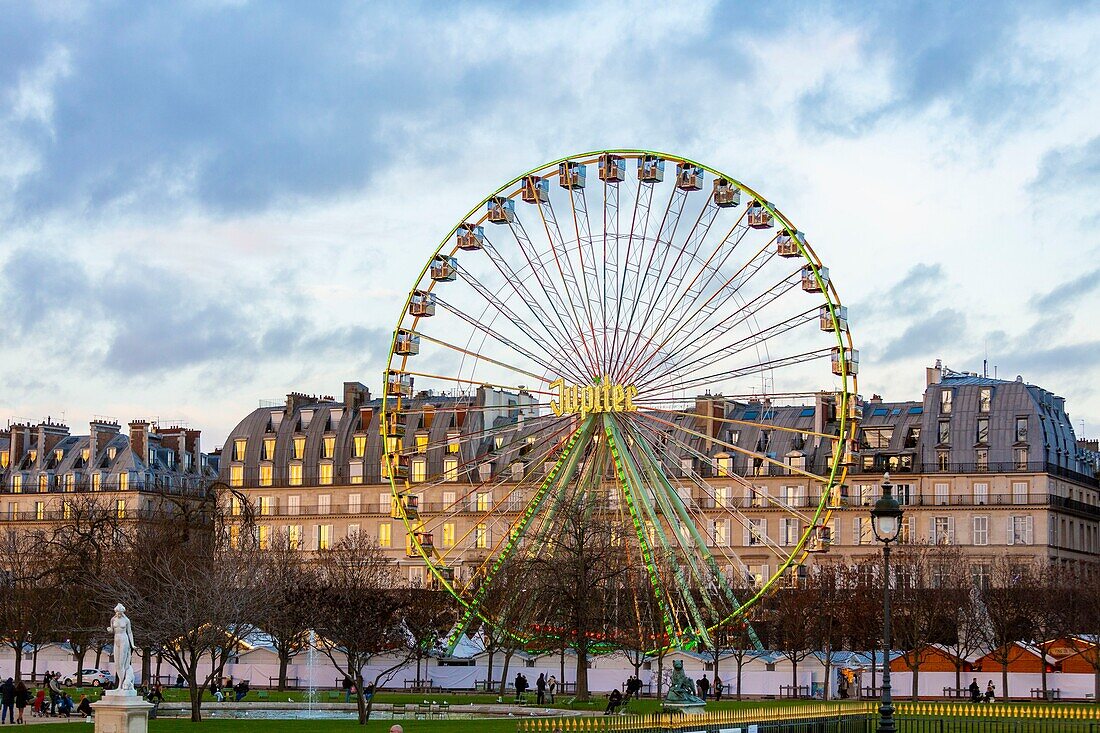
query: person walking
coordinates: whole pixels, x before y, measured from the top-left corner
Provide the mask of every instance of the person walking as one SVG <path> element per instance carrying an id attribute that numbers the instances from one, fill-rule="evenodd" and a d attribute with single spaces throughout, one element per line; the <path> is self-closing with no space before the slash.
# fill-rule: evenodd
<path id="1" fill-rule="evenodd" d="M 545 673 L 540 673 L 540 674 L 536 681 L 537 698 L 536 702 L 540 705 L 544 704 L 545 700 L 546 680 Z"/>
<path id="2" fill-rule="evenodd" d="M 976 703 L 980 702 L 981 691 L 976 679 L 973 677 L 972 682 L 969 686 L 969 690 L 970 700 L 972 703 Z"/>
<path id="3" fill-rule="evenodd" d="M 24 713 L 26 707 L 31 699 L 31 693 L 24 682 L 21 680 L 16 684 L 15 691 L 15 703 L 17 711 L 16 724 L 25 724 Z"/>
<path id="4" fill-rule="evenodd" d="M 707 695 L 709 691 L 710 685 L 709 679 L 705 675 L 699 679 L 697 684 L 700 696 L 703 700 L 707 700 Z"/>
<path id="5" fill-rule="evenodd" d="M 547 679 L 547 690 L 549 694 L 549 700 L 550 704 L 554 704 L 557 684 L 556 676 L 552 675 Z"/>
<path id="6" fill-rule="evenodd" d="M 14 723 L 15 689 L 15 685 L 13 679 L 9 676 L 0 686 L 0 724 L 5 723 Z"/>

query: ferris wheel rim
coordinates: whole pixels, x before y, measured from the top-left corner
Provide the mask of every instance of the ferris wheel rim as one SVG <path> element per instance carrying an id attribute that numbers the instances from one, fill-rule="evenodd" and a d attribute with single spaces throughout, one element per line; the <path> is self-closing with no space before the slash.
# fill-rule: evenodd
<path id="1" fill-rule="evenodd" d="M 811 532 L 827 520 L 832 511 L 826 498 L 830 488 L 843 484 L 849 470 L 835 459 L 837 454 L 843 453 L 845 440 L 855 437 L 855 422 L 849 419 L 848 401 L 858 396 L 857 375 L 848 371 L 848 360 L 844 356 L 845 348 L 854 349 L 851 333 L 847 325 L 841 326 L 836 314 L 841 304 L 833 279 L 821 280 L 822 261 L 807 241 L 800 239 L 799 246 L 803 261 L 811 268 L 833 321 L 833 330 L 842 355 L 841 390 L 833 390 L 843 398 L 837 408 L 839 423 L 837 436 L 830 436 L 837 445 L 827 478 L 814 474 L 814 479 L 826 478 L 825 487 L 810 522 L 787 558 L 739 609 L 711 626 L 712 630 L 737 618 L 763 598 L 792 566 L 806 559 Z M 488 214 L 477 215 L 491 200 L 504 194 L 512 200 L 519 195 L 521 190 L 509 191 L 528 178 L 566 162 L 590 165 L 606 154 L 630 157 L 655 156 L 665 161 L 693 165 L 710 174 L 728 181 L 758 202 L 789 232 L 798 231 L 790 219 L 756 190 L 734 177 L 691 158 L 662 151 L 633 148 L 614 148 L 575 153 L 546 162 L 514 177 L 483 198 L 450 229 L 427 259 L 405 301 L 391 341 L 385 373 L 417 374 L 407 371 L 408 355 L 401 357 L 400 368 L 394 369 L 398 334 L 408 318 L 408 310 L 417 286 L 423 283 L 434 259 L 442 254 L 465 223 L 483 224 Z M 439 583 L 470 611 L 469 600 L 440 571 L 429 555 L 413 536 L 413 526 L 402 508 L 402 521 L 419 556 Z M 387 440 L 385 415 L 391 411 L 389 379 L 383 379 L 382 416 L 383 444 Z M 399 488 L 392 466 L 388 476 L 392 495 L 395 499 L 410 488 L 407 484 Z M 429 279 L 425 291 L 432 292 L 436 283 Z M 478 618 L 490 624 L 495 622 L 474 611 Z M 414 330 L 419 318 L 414 316 L 411 323 Z"/>

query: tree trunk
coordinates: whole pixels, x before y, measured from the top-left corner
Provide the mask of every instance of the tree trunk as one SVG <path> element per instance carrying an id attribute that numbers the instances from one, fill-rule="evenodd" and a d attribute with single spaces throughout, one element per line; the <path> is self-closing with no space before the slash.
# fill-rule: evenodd
<path id="1" fill-rule="evenodd" d="M 587 644 L 584 642 L 579 642 L 577 648 L 577 665 L 576 688 L 576 699 L 581 702 L 587 702 L 589 699 L 587 665 Z"/>
<path id="2" fill-rule="evenodd" d="M 876 663 L 877 645 L 872 645 L 871 656 L 871 691 L 872 697 L 875 697 L 875 689 L 877 685 L 876 668 Z M 862 697 L 862 688 L 860 691 Z"/>
<path id="3" fill-rule="evenodd" d="M 1002 700 L 1006 702 L 1009 700 L 1008 676 L 1008 671 L 1007 669 L 1008 663 L 1007 658 L 1002 666 Z"/>
<path id="4" fill-rule="evenodd" d="M 33 647 L 32 658 L 32 667 L 31 674 L 32 680 L 36 677 L 37 673 L 37 660 L 39 649 L 36 643 Z"/>
<path id="5" fill-rule="evenodd" d="M 1041 659 L 1041 683 L 1043 699 L 1046 700 L 1047 696 L 1047 688 L 1048 684 L 1047 677 L 1047 666 L 1044 659 Z M 1040 653 L 1044 653 L 1041 645 L 1039 645 Z"/>
<path id="6" fill-rule="evenodd" d="M 361 675 L 361 671 L 354 671 L 349 669 L 349 676 L 355 685 L 356 693 L 356 700 L 358 716 L 358 721 L 360 725 L 366 725 L 370 712 L 368 708 L 363 689 L 363 680 Z M 352 666 L 349 660 L 349 668 Z"/>
<path id="7" fill-rule="evenodd" d="M 912 673 L 912 701 L 918 701 L 919 697 L 919 660 L 911 667 Z"/>
<path id="8" fill-rule="evenodd" d="M 506 651 L 506 654 L 499 689 L 499 696 L 503 699 L 506 693 L 507 676 L 511 658 L 514 652 L 513 650 Z"/>
<path id="9" fill-rule="evenodd" d="M 742 701 L 742 680 L 743 664 L 744 662 L 743 657 L 739 657 L 737 661 L 737 671 L 736 675 L 737 689 L 737 700 Z"/>
<path id="10" fill-rule="evenodd" d="M 22 644 L 17 643 L 13 645 L 15 657 L 14 678 L 17 682 L 21 680 L 21 665 L 23 653 Z"/>
<path id="11" fill-rule="evenodd" d="M 87 645 L 81 645 L 77 654 L 77 666 L 76 683 L 78 688 L 83 688 L 83 683 L 82 674 L 84 666 L 84 662 L 87 651 Z"/>
<path id="12" fill-rule="evenodd" d="M 792 676 L 793 694 L 797 699 L 798 693 L 798 687 L 797 674 L 798 664 L 796 659 L 792 658 Z"/>
<path id="13" fill-rule="evenodd" d="M 657 684 L 656 689 L 658 698 L 662 698 L 663 692 L 663 661 L 664 655 L 662 652 L 658 657 L 658 661 Z M 1098 672 L 1098 680 L 1100 680 L 1100 672 Z"/>
<path id="14" fill-rule="evenodd" d="M 188 681 L 191 709 L 191 722 L 201 722 L 201 703 L 202 689 L 199 689 L 196 682 L 196 672 L 192 672 Z"/>
<path id="15" fill-rule="evenodd" d="M 278 690 L 283 691 L 287 684 L 287 673 L 289 661 L 289 654 L 287 650 L 280 649 L 279 658 L 279 667 Z"/>
<path id="16" fill-rule="evenodd" d="M 560 682 L 563 686 L 565 683 L 565 655 L 566 647 L 564 643 L 564 635 L 563 638 L 563 643 L 561 647 L 560 656 Z"/>
<path id="17" fill-rule="evenodd" d="M 144 685 L 148 685 L 150 672 L 151 660 L 151 650 L 146 647 L 141 650 L 142 667 L 141 674 L 141 683 Z"/>
<path id="18" fill-rule="evenodd" d="M 831 650 L 827 650 L 824 674 L 823 697 L 823 701 L 828 701 L 830 697 L 831 680 L 830 676 L 831 672 Z"/>
<path id="19" fill-rule="evenodd" d="M 100 670 L 101 666 L 101 662 L 102 654 L 103 649 L 102 644 L 97 643 L 96 653 L 95 658 L 95 668 Z"/>
<path id="20" fill-rule="evenodd" d="M 493 671 L 493 663 L 494 651 L 489 648 L 488 653 L 487 678 L 485 686 L 486 693 L 491 693 L 494 686 Z"/>
<path id="21" fill-rule="evenodd" d="M 955 665 L 955 695 L 959 697 L 959 691 L 961 687 L 961 665 L 959 662 L 959 658 L 957 658 Z"/>

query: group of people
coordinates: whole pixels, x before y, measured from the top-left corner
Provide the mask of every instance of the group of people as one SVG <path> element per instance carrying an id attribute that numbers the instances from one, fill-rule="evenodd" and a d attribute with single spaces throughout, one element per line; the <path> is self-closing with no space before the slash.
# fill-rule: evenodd
<path id="1" fill-rule="evenodd" d="M 989 680 L 984 695 L 981 691 L 976 678 L 973 678 L 969 688 L 970 698 L 971 702 L 976 703 L 982 702 L 991 703 L 995 702 L 995 686 L 992 680 Z"/>
<path id="2" fill-rule="evenodd" d="M 239 702 L 246 696 L 250 688 L 249 682 L 246 679 L 234 684 L 232 675 L 226 681 L 224 686 L 220 683 L 219 679 L 212 679 L 209 686 L 209 690 L 212 697 L 218 702 L 224 702 L 226 697 L 225 689 L 231 690 L 234 695 L 234 701 Z"/>
<path id="3" fill-rule="evenodd" d="M 696 680 L 696 687 L 698 694 L 701 699 L 706 700 L 711 691 L 712 687 L 710 680 L 705 675 Z M 720 678 L 716 674 L 713 688 L 715 701 L 721 701 L 723 689 L 723 684 Z"/>
<path id="4" fill-rule="evenodd" d="M 82 694 L 79 702 L 75 702 L 70 694 L 61 687 L 60 673 L 46 671 L 44 675 L 44 685 L 36 691 L 26 685 L 23 679 L 17 682 L 10 677 L 0 684 L 0 724 L 25 724 L 25 710 L 29 705 L 32 717 L 70 717 L 75 712 L 85 718 L 91 717 L 93 713 L 90 700 Z"/>
<path id="5" fill-rule="evenodd" d="M 536 681 L 536 686 L 537 704 L 554 703 L 558 684 L 556 677 L 551 674 L 548 678 L 545 673 L 541 673 Z M 517 683 L 521 678 L 525 689 L 527 686 L 527 680 L 525 676 L 521 674 L 517 676 Z M 518 687 L 517 685 L 517 700 L 518 698 Z"/>
<path id="6" fill-rule="evenodd" d="M 357 694 L 357 689 L 354 681 L 350 676 L 345 675 L 342 682 L 342 686 L 345 692 L 345 703 L 350 703 L 353 694 Z M 372 682 L 364 686 L 364 698 L 366 702 L 370 702 L 375 694 L 375 684 Z"/>

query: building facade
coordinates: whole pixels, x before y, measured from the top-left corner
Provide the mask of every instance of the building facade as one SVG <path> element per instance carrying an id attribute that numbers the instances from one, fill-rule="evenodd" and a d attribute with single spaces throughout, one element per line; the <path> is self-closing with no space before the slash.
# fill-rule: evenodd
<path id="1" fill-rule="evenodd" d="M 101 419 L 91 421 L 87 435 L 72 435 L 66 425 L 48 419 L 39 423 L 15 422 L 0 432 L 0 523 L 9 529 L 47 527 L 69 518 L 79 499 L 96 499 L 110 508 L 121 521 L 170 516 L 179 506 L 179 499 L 202 495 L 217 478 L 217 456 L 201 452 L 201 431 L 179 426 L 159 426 L 146 420 L 132 420 L 124 432 L 117 421 Z"/>
<path id="2" fill-rule="evenodd" d="M 362 384 L 344 385 L 343 400 L 292 393 L 283 404 L 260 406 L 233 429 L 223 450 L 219 476 L 251 502 L 261 545 L 280 533 L 305 552 L 326 548 L 356 531 L 374 537 L 391 551 L 411 584 L 425 582 L 421 558 L 408 556 L 405 524 L 394 509 L 385 456 L 389 451 L 402 454 L 420 520 L 436 524 L 435 544 L 459 577 L 482 562 L 498 538 L 509 531 L 528 503 L 512 482 L 534 471 L 523 441 L 501 439 L 502 431 L 522 432 L 537 412 L 531 395 L 484 387 L 461 397 L 420 394 L 405 403 L 404 424 L 387 431 L 399 445 L 383 446 L 380 434 L 381 404 Z M 811 562 L 825 560 L 855 563 L 879 557 L 867 513 L 879 494 L 883 474 L 889 472 L 905 510 L 903 540 L 956 544 L 965 551 L 977 579 L 987 577 L 996 556 L 1019 556 L 1067 563 L 1094 562 L 1100 557 L 1100 457 L 1091 443 L 1076 439 L 1063 399 L 1036 385 L 955 372 L 937 366 L 928 370 L 926 391 L 920 401 L 886 402 L 876 396 L 861 403 L 859 450 L 852 451 L 847 479 L 828 499 L 833 512 L 826 531 L 812 545 Z M 672 476 L 705 478 L 705 483 L 681 481 L 681 496 L 716 556 L 734 557 L 751 582 L 762 582 L 781 564 L 806 527 L 798 518 L 818 506 L 824 486 L 798 471 L 826 475 L 834 445 L 820 436 L 836 419 L 836 402 L 825 392 L 811 404 L 781 406 L 704 395 L 668 435 L 679 452 L 666 468 Z M 608 503 L 615 509 L 619 489 L 609 482 Z"/>

